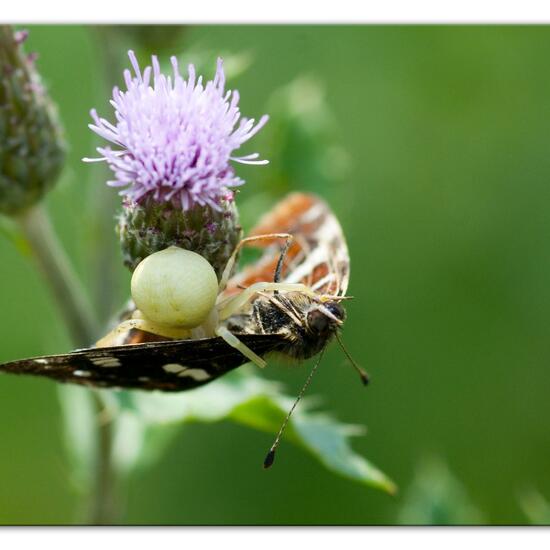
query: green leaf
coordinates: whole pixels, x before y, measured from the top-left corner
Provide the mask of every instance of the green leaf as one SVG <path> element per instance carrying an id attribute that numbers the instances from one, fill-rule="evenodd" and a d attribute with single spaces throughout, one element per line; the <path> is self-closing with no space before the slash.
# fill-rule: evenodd
<path id="1" fill-rule="evenodd" d="M 358 426 L 342 424 L 326 414 L 308 412 L 301 402 L 302 408 L 294 412 L 285 434 L 286 438 L 308 451 L 328 469 L 338 474 L 353 480 L 385 491 L 393 495 L 396 491 L 396 486 L 386 475 L 364 458 L 354 452 L 349 444 L 350 437 L 364 433 L 364 429 Z M 277 433 L 293 402 L 290 398 L 278 394 L 278 396 L 262 396 L 250 400 L 235 408 L 230 416 L 231 419 L 259 430 Z"/>
<path id="2" fill-rule="evenodd" d="M 119 409 L 116 417 L 115 462 L 118 468 L 126 472 L 151 464 L 174 434 L 174 425 L 191 422 L 213 422 L 228 420 L 270 433 L 277 433 L 294 400 L 280 392 L 279 385 L 252 375 L 244 367 L 213 383 L 190 392 L 171 394 L 136 392 L 122 392 L 112 393 Z M 302 402 L 291 418 L 284 437 L 309 452 L 329 470 L 350 479 L 391 493 L 395 493 L 396 487 L 389 478 L 364 458 L 354 452 L 349 444 L 350 437 L 363 432 L 359 427 L 339 423 L 328 415 L 308 411 L 311 398 Z"/>

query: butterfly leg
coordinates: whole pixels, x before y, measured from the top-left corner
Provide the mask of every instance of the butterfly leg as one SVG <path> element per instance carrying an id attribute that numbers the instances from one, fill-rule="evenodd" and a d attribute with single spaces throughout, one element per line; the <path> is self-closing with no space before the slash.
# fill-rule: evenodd
<path id="1" fill-rule="evenodd" d="M 236 261 L 237 256 L 241 248 L 246 244 L 252 242 L 266 240 L 286 239 L 286 245 L 285 243 L 284 254 L 288 250 L 290 243 L 293 238 L 292 234 L 284 233 L 274 233 L 272 234 L 267 234 L 244 238 L 237 244 L 225 267 L 220 280 L 219 287 L 219 292 L 224 290 L 230 277 Z M 279 271 L 279 276 L 282 268 L 282 261 L 285 257 L 282 255 L 277 266 L 277 270 Z"/>
<path id="2" fill-rule="evenodd" d="M 224 326 L 219 326 L 216 330 L 216 335 L 220 337 L 225 340 L 225 342 L 236 349 L 242 354 L 259 367 L 264 369 L 267 365 L 266 361 L 255 353 Z"/>

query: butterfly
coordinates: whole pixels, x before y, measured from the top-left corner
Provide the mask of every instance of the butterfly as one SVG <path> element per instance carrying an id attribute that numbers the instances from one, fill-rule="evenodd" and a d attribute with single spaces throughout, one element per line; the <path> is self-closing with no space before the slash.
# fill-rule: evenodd
<path id="1" fill-rule="evenodd" d="M 326 202 L 312 194 L 291 193 L 261 218 L 246 240 L 255 242 L 263 251 L 259 259 L 229 279 L 219 298 L 222 303 L 242 294 L 253 285 L 260 288 L 244 305 L 223 321 L 225 332 L 261 359 L 274 351 L 299 360 L 316 356 L 336 334 L 346 318 L 342 304 L 348 287 L 350 268 L 349 253 L 340 224 Z M 69 382 L 91 387 L 157 390 L 168 392 L 188 390 L 212 381 L 249 361 L 247 357 L 221 337 L 170 340 L 133 328 L 122 338 L 122 345 L 81 349 L 69 353 L 37 357 L 0 364 L 0 372 L 44 376 L 60 382 Z M 263 283 L 271 281 L 294 286 L 298 283 L 307 287 L 307 291 L 292 291 L 261 289 Z M 279 238 L 265 239 L 261 235 L 292 235 L 283 248 Z"/>

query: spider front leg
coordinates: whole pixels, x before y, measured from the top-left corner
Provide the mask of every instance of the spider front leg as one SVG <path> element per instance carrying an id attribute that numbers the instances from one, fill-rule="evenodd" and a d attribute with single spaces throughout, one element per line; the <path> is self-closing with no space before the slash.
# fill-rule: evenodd
<path id="1" fill-rule="evenodd" d="M 228 299 L 225 303 L 219 304 L 219 309 L 218 313 L 220 322 L 225 320 L 231 316 L 240 312 L 245 305 L 259 292 L 274 291 L 299 292 L 315 298 L 317 294 L 309 287 L 301 283 L 259 282 L 253 284 L 238 295 Z"/>
<path id="2" fill-rule="evenodd" d="M 220 324 L 215 331 L 216 335 L 222 338 L 225 342 L 239 351 L 243 355 L 260 368 L 265 368 L 267 365 L 266 361 L 255 353 L 224 326 Z"/>
<path id="3" fill-rule="evenodd" d="M 276 294 L 281 290 L 285 290 L 289 292 L 303 292 L 311 296 L 315 295 L 311 288 L 301 283 L 280 283 L 281 275 L 285 258 L 294 236 L 289 233 L 268 233 L 264 235 L 259 235 L 242 239 L 236 247 L 228 261 L 223 272 L 218 289 L 219 294 L 216 303 L 218 310 L 220 320 L 224 320 L 238 312 L 257 292 L 272 291 Z M 223 299 L 222 292 L 226 287 L 238 254 L 241 248 L 247 243 L 257 241 L 274 240 L 277 239 L 287 239 L 279 257 L 273 278 L 273 282 L 262 282 L 252 284 L 237 296 L 230 298 Z"/>
<path id="4" fill-rule="evenodd" d="M 225 267 L 220 280 L 218 291 L 222 292 L 225 288 L 230 277 L 235 264 L 238 253 L 245 244 L 252 242 L 265 240 L 286 239 L 285 245 L 278 262 L 275 273 L 275 280 L 278 281 L 281 273 L 284 258 L 287 251 L 293 238 L 293 235 L 286 233 L 274 233 L 244 238 L 238 243 L 230 257 Z"/>

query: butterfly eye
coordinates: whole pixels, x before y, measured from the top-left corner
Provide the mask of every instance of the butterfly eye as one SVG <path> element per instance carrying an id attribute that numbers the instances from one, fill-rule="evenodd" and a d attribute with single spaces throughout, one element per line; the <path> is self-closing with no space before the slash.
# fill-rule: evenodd
<path id="1" fill-rule="evenodd" d="M 339 303 L 335 302 L 330 302 L 325 306 L 335 317 L 341 321 L 344 321 L 345 317 L 345 311 L 341 305 Z"/>
<path id="2" fill-rule="evenodd" d="M 308 325 L 312 331 L 319 333 L 326 332 L 329 327 L 335 327 L 341 324 L 345 318 L 345 310 L 336 302 L 329 302 L 309 312 L 307 318 Z"/>
<path id="3" fill-rule="evenodd" d="M 136 268 L 132 276 L 131 291 L 133 299 L 144 318 L 160 325 L 171 327 L 192 328 L 202 324 L 216 303 L 218 283 L 214 268 L 199 254 L 176 247 L 170 247 L 146 257 Z"/>
<path id="4" fill-rule="evenodd" d="M 318 333 L 322 333 L 326 331 L 330 323 L 330 319 L 323 313 L 319 309 L 314 309 L 308 313 L 307 318 L 308 327 L 314 332 Z"/>

